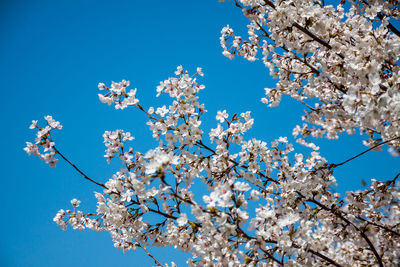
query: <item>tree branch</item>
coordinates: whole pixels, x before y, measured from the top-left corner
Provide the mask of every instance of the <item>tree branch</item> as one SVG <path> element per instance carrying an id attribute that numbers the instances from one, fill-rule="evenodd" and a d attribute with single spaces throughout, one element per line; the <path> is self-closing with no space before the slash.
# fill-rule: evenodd
<path id="1" fill-rule="evenodd" d="M 373 244 L 364 231 L 359 228 L 353 223 L 341 214 L 341 211 L 333 208 L 329 208 L 321 203 L 313 199 L 308 199 L 303 195 L 300 192 L 296 191 L 296 193 L 300 195 L 305 201 L 311 202 L 315 204 L 325 210 L 330 212 L 332 214 L 338 218 L 339 218 L 345 222 L 349 225 L 353 226 L 360 234 L 362 237 L 367 243 L 369 247 L 375 256 L 376 259 L 380 267 L 384 267 L 381 257 L 375 248 Z"/>
<path id="2" fill-rule="evenodd" d="M 380 225 L 376 223 L 369 221 L 368 220 L 358 216 L 356 218 L 360 220 L 365 222 L 366 223 L 377 227 L 382 229 L 395 235 L 400 236 L 400 233 L 397 232 L 389 228 L 382 225 Z"/>
<path id="3" fill-rule="evenodd" d="M 318 37 L 307 29 L 296 22 L 295 22 L 291 25 L 294 27 L 298 29 L 310 37 L 315 41 L 319 43 L 330 50 L 332 49 L 332 46 L 322 39 Z M 265 5 L 268 5 L 274 9 L 276 8 L 274 4 L 270 1 L 268 1 L 264 0 Z M 344 57 L 341 53 L 337 54 L 340 58 L 344 59 Z"/>
<path id="4" fill-rule="evenodd" d="M 296 22 L 295 22 L 291 25 L 296 28 L 300 30 L 301 31 L 306 34 L 314 40 L 316 41 L 330 50 L 331 48 L 332 50 L 332 46 L 312 33 L 307 29 L 300 25 Z"/>
<path id="5" fill-rule="evenodd" d="M 152 258 L 157 266 L 165 267 L 164 266 L 164 265 L 160 263 L 161 262 L 157 260 L 149 251 L 146 246 L 141 244 L 138 241 L 134 240 L 137 242 L 138 246 L 142 248 L 146 253 L 148 256 Z"/>
<path id="6" fill-rule="evenodd" d="M 387 28 L 399 37 L 400 37 L 400 31 L 396 28 L 389 22 L 388 23 Z M 379 13 L 378 13 L 377 17 L 381 20 L 383 20 L 385 16 L 383 15 L 385 14 Z"/>
<path id="7" fill-rule="evenodd" d="M 329 167 L 334 168 L 342 165 L 354 159 L 355 159 L 360 156 L 378 147 L 385 144 L 397 139 L 400 139 L 400 136 L 388 140 L 378 144 L 362 152 L 345 161 L 338 164 L 333 164 L 329 165 Z"/>
<path id="8" fill-rule="evenodd" d="M 90 178 L 84 173 L 74 164 L 67 159 L 60 151 L 55 148 L 55 145 L 54 147 L 55 153 L 58 154 L 68 163 L 77 171 L 86 179 L 93 183 L 102 187 L 105 189 L 107 189 L 107 188 L 103 183 L 97 182 L 94 180 Z"/>
<path id="9" fill-rule="evenodd" d="M 323 259 L 333 265 L 338 267 L 342 267 L 343 266 L 339 264 L 333 260 L 326 256 L 320 253 L 309 248 L 309 249 L 305 250 Z"/>

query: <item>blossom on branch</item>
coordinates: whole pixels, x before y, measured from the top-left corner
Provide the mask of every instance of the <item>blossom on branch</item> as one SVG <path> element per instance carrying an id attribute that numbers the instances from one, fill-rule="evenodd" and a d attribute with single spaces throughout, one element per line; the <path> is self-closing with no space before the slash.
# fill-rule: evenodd
<path id="1" fill-rule="evenodd" d="M 23 149 L 30 155 L 37 156 L 48 164 L 52 167 L 54 167 L 58 160 L 55 157 L 57 150 L 55 150 L 54 143 L 50 135 L 51 131 L 55 129 L 62 129 L 62 125 L 57 121 L 56 121 L 50 116 L 45 116 L 45 121 L 46 119 L 47 125 L 43 128 L 38 126 L 36 121 L 34 120 L 29 128 L 38 130 L 36 135 L 35 142 L 36 143 L 26 142 L 26 147 Z M 43 152 L 40 152 L 40 146 L 43 150 Z"/>

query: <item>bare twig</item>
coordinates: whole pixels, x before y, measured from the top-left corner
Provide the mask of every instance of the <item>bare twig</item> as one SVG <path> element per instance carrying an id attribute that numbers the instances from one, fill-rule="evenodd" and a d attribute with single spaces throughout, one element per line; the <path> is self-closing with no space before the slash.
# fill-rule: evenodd
<path id="1" fill-rule="evenodd" d="M 58 154 L 68 163 L 76 170 L 86 179 L 97 185 L 98 185 L 104 188 L 104 189 L 108 189 L 107 188 L 103 183 L 97 182 L 94 180 L 90 178 L 84 173 L 74 164 L 67 159 L 61 152 L 54 147 L 53 147 L 55 151 L 56 154 Z"/>
<path id="2" fill-rule="evenodd" d="M 400 136 L 388 140 L 378 144 L 358 154 L 343 162 L 337 164 L 333 164 L 329 165 L 329 167 L 334 168 L 342 165 L 352 160 L 357 158 L 362 155 L 380 146 L 400 138 Z"/>
<path id="3" fill-rule="evenodd" d="M 154 261 L 157 266 L 159 266 L 163 267 L 165 266 L 153 256 L 149 251 L 145 245 L 141 244 L 138 242 L 137 241 L 137 245 L 143 249 L 149 257 L 151 257 Z"/>

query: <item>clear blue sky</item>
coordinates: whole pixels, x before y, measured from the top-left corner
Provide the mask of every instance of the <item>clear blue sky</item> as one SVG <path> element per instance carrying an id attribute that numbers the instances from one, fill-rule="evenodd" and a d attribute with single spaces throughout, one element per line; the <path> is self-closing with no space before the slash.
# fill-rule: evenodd
<path id="1" fill-rule="evenodd" d="M 205 77 L 201 80 L 207 87 L 200 95 L 209 112 L 204 123 L 206 128 L 215 127 L 215 111 L 226 109 L 230 114 L 251 110 L 255 120 L 255 126 L 248 136 L 270 141 L 280 136 L 291 136 L 292 128 L 299 122 L 303 107 L 286 97 L 280 107 L 272 109 L 261 103 L 265 87 L 273 87 L 275 82 L 269 78 L 267 70 L 260 61 L 251 63 L 241 59 L 229 60 L 223 56 L 219 43 L 219 32 L 227 23 L 243 34 L 246 30 L 246 19 L 232 2 L 220 3 L 216 0 L 200 1 L 177 0 L 173 1 L 148 1 L 36 0 L 1 0 L 0 5 L 0 77 L 3 101 L 1 105 L 2 122 L 0 131 L 3 151 L 0 156 L 2 167 L 2 205 L 0 225 L 0 266 L 151 266 L 152 262 L 142 251 L 123 253 L 115 249 L 107 233 L 81 232 L 70 230 L 63 232 L 52 220 L 59 208 L 68 208 L 71 198 L 82 199 L 82 209 L 88 211 L 96 209 L 93 192 L 100 189 L 84 180 L 69 166 L 62 162 L 52 169 L 36 158 L 27 156 L 23 150 L 26 141 L 34 140 L 33 131 L 28 129 L 31 121 L 49 114 L 64 124 L 64 129 L 54 136 L 58 148 L 89 175 L 104 182 L 118 169 L 116 164 L 108 165 L 103 157 L 102 133 L 106 130 L 123 129 L 131 132 L 136 138 L 132 145 L 143 153 L 155 145 L 145 124 L 146 119 L 139 111 L 132 109 L 118 111 L 99 102 L 97 96 L 97 84 L 128 79 L 138 90 L 137 96 L 145 107 L 162 104 L 167 98 L 155 99 L 155 88 L 159 82 L 172 75 L 179 64 L 193 73 L 198 65 L 204 69 Z M 361 188 L 360 179 L 391 179 L 399 170 L 399 158 L 392 158 L 386 151 L 381 153 L 373 152 L 342 167 L 335 173 L 340 186 L 337 191 Z M 342 137 L 339 141 L 318 141 L 324 156 L 333 162 L 340 162 L 364 150 L 360 135 Z M 183 266 L 186 258 L 170 249 L 151 249 L 164 263 L 173 261 Z"/>

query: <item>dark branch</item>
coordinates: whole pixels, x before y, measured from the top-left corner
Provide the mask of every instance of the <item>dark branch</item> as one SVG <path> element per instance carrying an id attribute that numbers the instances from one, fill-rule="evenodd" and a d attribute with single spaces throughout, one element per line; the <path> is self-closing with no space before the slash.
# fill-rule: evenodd
<path id="1" fill-rule="evenodd" d="M 322 254 L 318 252 L 311 249 L 307 249 L 307 251 L 323 259 L 333 265 L 339 267 L 343 266 L 339 264 L 333 260 L 326 256 L 325 256 Z"/>
<path id="2" fill-rule="evenodd" d="M 396 28 L 389 22 L 388 23 L 387 28 L 399 37 L 400 37 L 400 31 Z M 381 13 L 380 13 L 376 16 L 381 20 L 383 20 L 385 16 Z"/>
<path id="3" fill-rule="evenodd" d="M 104 189 L 108 189 L 107 188 L 103 183 L 97 182 L 94 180 L 90 178 L 84 173 L 74 164 L 67 159 L 61 152 L 54 147 L 53 147 L 55 151 L 56 154 L 58 154 L 68 163 L 77 171 L 86 179 L 97 185 L 98 185 L 104 188 Z"/>
<path id="4" fill-rule="evenodd" d="M 378 144 L 362 152 L 345 161 L 338 164 L 332 164 L 328 166 L 334 168 L 342 165 L 362 155 L 380 146 L 390 142 L 397 139 L 400 139 L 400 136 L 388 140 Z"/>
<path id="5" fill-rule="evenodd" d="M 303 195 L 300 192 L 296 191 L 298 195 L 302 197 L 305 201 L 314 203 L 315 204 L 325 210 L 330 212 L 332 214 L 338 218 L 339 218 L 345 222 L 349 225 L 353 226 L 360 234 L 362 237 L 367 243 L 369 247 L 375 256 L 376 259 L 380 267 L 384 267 L 381 257 L 375 248 L 373 244 L 366 234 L 364 230 L 362 230 L 359 228 L 353 223 L 341 214 L 341 211 L 338 210 L 334 208 L 335 207 L 330 208 L 319 202 L 313 199 L 308 199 Z"/>

